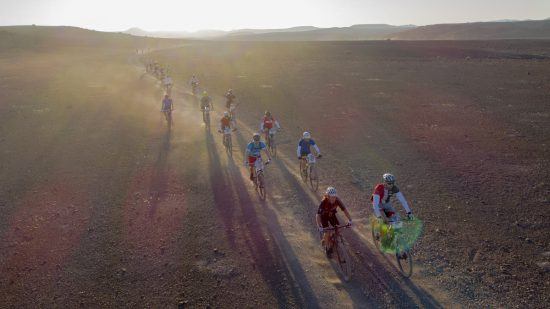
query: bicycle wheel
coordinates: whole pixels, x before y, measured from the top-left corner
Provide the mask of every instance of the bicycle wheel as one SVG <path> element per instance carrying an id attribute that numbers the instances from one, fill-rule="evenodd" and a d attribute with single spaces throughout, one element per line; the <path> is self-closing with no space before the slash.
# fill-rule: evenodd
<path id="1" fill-rule="evenodd" d="M 265 185 L 264 180 L 263 173 L 259 173 L 257 176 L 257 189 L 261 199 L 265 199 L 266 197 Z"/>
<path id="2" fill-rule="evenodd" d="M 305 167 L 306 163 L 304 159 L 301 159 L 300 162 L 300 173 L 301 177 L 304 182 L 307 182 L 308 174 L 307 168 Z"/>
<path id="3" fill-rule="evenodd" d="M 273 136 L 269 136 L 268 143 L 269 141 L 269 148 L 268 148 L 270 152 L 271 156 L 275 157 L 276 155 L 276 146 L 275 141 Z"/>
<path id="4" fill-rule="evenodd" d="M 230 135 L 227 136 L 226 145 L 226 150 L 229 156 L 232 156 L 232 139 Z"/>
<path id="5" fill-rule="evenodd" d="M 336 244 L 336 254 L 338 264 L 344 278 L 346 282 L 350 280 L 352 275 L 352 265 L 347 248 L 341 235 L 339 235 Z"/>
<path id="6" fill-rule="evenodd" d="M 380 233 L 377 227 L 373 221 L 371 224 L 371 232 L 373 240 L 373 242 L 378 250 L 381 251 L 381 244 Z"/>
<path id="7" fill-rule="evenodd" d="M 396 257 L 399 268 L 403 276 L 407 278 L 411 277 L 413 269 L 413 260 L 412 255 L 409 250 L 399 250 L 399 248 L 397 248 L 396 253 Z"/>
<path id="8" fill-rule="evenodd" d="M 310 165 L 310 169 L 309 174 L 310 185 L 313 191 L 317 191 L 318 189 L 319 183 L 319 179 L 315 165 Z"/>

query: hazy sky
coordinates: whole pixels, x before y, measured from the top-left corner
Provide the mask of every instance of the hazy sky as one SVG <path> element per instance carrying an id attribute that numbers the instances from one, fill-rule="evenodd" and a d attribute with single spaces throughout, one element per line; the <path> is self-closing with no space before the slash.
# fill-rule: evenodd
<path id="1" fill-rule="evenodd" d="M 269 1 L 257 0 L 226 0 L 222 1 L 206 0 L 156 0 L 152 1 L 134 0 L 0 0 L 0 25 L 17 25 L 26 24 L 49 25 L 69 25 L 101 30 L 113 31 L 124 30 L 131 27 L 138 27 L 148 30 L 178 30 L 260 28 L 279 28 L 303 25 L 310 25 L 322 27 L 341 26 L 363 23 L 413 24 L 420 25 L 443 23 L 496 20 L 501 19 L 544 19 L 550 17 L 550 0 L 273 0 Z"/>

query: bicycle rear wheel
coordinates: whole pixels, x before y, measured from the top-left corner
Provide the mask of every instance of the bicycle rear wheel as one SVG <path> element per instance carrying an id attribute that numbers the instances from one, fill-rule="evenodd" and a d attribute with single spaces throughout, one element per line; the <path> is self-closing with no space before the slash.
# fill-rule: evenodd
<path id="1" fill-rule="evenodd" d="M 319 178 L 317 172 L 317 171 L 314 165 L 310 165 L 309 177 L 311 189 L 314 191 L 316 191 L 318 190 L 319 182 Z"/>
<path id="2" fill-rule="evenodd" d="M 257 176 L 257 189 L 260 197 L 263 201 L 266 197 L 266 194 L 264 178 L 263 173 L 259 173 Z"/>
<path id="3" fill-rule="evenodd" d="M 376 223 L 371 223 L 371 233 L 373 240 L 373 242 L 378 250 L 381 251 L 381 242 L 380 233 L 375 224 Z"/>
<path id="4" fill-rule="evenodd" d="M 352 266 L 351 259 L 348 252 L 347 248 L 341 235 L 339 235 L 337 240 L 336 247 L 336 256 L 339 267 L 346 282 L 350 280 L 352 275 Z"/>

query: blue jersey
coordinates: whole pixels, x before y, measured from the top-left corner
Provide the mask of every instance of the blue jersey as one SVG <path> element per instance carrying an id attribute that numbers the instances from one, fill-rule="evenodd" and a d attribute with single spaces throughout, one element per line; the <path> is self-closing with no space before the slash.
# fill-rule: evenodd
<path id="1" fill-rule="evenodd" d="M 311 153 L 310 147 L 316 145 L 315 141 L 312 139 L 311 139 L 308 141 L 304 140 L 306 139 L 301 139 L 299 142 L 298 146 L 300 147 L 300 154 L 303 156 L 307 155 Z"/>
<path id="2" fill-rule="evenodd" d="M 257 146 L 254 142 L 250 142 L 247 146 L 247 150 L 249 151 L 249 155 L 252 156 L 256 157 L 260 157 L 261 153 L 261 149 L 262 150 L 266 148 L 266 144 L 265 143 L 260 141 Z"/>
<path id="3" fill-rule="evenodd" d="M 162 110 L 164 111 L 171 110 L 172 108 L 172 99 L 163 99 L 162 104 Z"/>

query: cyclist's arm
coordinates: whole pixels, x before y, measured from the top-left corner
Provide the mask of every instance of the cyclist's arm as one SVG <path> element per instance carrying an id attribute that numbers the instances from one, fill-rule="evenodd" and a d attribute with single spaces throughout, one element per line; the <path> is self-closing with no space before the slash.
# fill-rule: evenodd
<path id="1" fill-rule="evenodd" d="M 260 126 L 260 131 L 263 132 L 264 130 L 264 123 L 262 120 Z"/>
<path id="2" fill-rule="evenodd" d="M 264 149 L 263 147 L 263 150 L 266 154 L 268 158 L 269 162 L 271 159 L 271 157 L 267 148 L 266 146 Z"/>
<path id="3" fill-rule="evenodd" d="M 403 192 L 399 192 L 395 194 L 397 195 L 396 196 L 399 201 L 405 210 L 407 214 L 411 213 L 411 210 L 407 202 L 402 193 Z"/>
<path id="4" fill-rule="evenodd" d="M 316 215 L 316 219 L 317 225 L 318 227 L 322 227 L 321 216 L 318 212 Z"/>
<path id="5" fill-rule="evenodd" d="M 302 145 L 298 144 L 297 151 L 297 157 L 300 158 L 301 156 L 301 146 Z"/>
<path id="6" fill-rule="evenodd" d="M 350 221 L 352 220 L 350 215 L 347 209 L 347 208 L 339 197 L 338 196 L 338 201 L 340 206 L 339 206 L 340 208 L 344 213 L 348 219 L 348 221 L 352 222 Z"/>
<path id="7" fill-rule="evenodd" d="M 313 147 L 319 156 L 321 153 L 319 147 L 315 144 L 314 143 Z"/>
<path id="8" fill-rule="evenodd" d="M 381 218 L 381 213 L 379 207 L 380 199 L 380 195 L 376 194 L 374 194 L 372 199 L 373 205 L 374 213 L 377 218 Z"/>
<path id="9" fill-rule="evenodd" d="M 275 124 L 278 130 L 279 129 L 281 128 L 279 122 L 277 121 L 275 121 Z"/>

